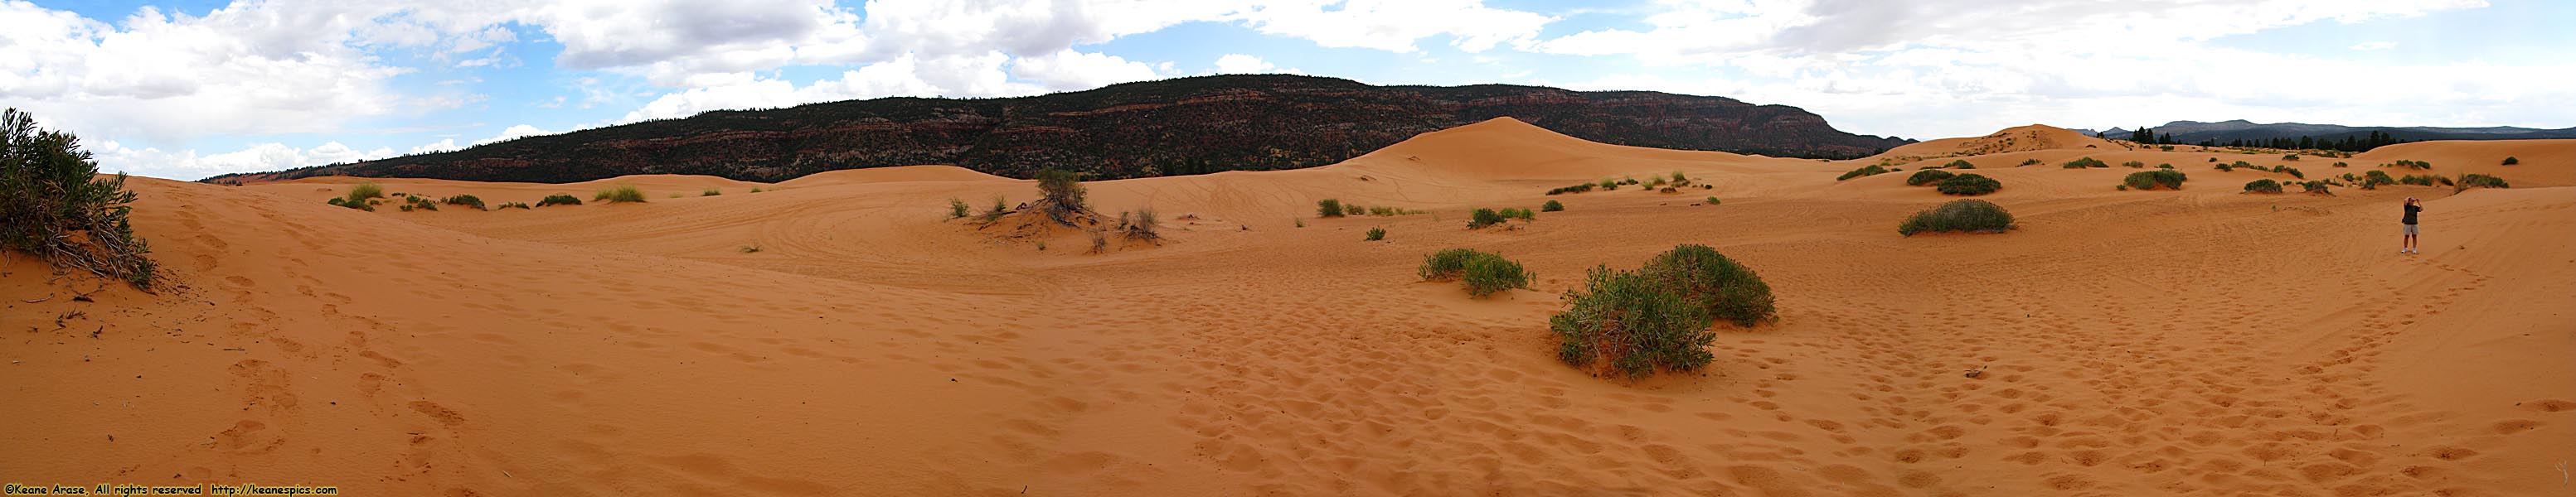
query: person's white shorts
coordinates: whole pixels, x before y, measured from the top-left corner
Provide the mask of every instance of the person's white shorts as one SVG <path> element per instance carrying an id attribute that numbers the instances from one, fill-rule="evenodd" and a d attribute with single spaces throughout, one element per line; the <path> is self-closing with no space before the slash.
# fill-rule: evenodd
<path id="1" fill-rule="evenodd" d="M 2403 227 L 2403 235 L 2418 235 L 2418 225 L 2414 224 L 2405 224 Z"/>

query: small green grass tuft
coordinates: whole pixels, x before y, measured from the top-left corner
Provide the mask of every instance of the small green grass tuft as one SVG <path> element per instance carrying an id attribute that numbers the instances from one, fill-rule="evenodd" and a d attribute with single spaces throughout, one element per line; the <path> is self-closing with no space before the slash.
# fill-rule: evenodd
<path id="1" fill-rule="evenodd" d="M 520 209 L 531 209 L 530 205 L 522 202 L 509 202 L 500 204 L 497 208 L 503 210 L 515 208 Z"/>
<path id="2" fill-rule="evenodd" d="M 1977 196 L 1992 193 L 1999 190 L 2001 185 L 1999 181 L 1977 174 L 1971 173 L 1954 176 L 1943 180 L 1936 184 L 1936 191 L 1950 195 Z"/>
<path id="3" fill-rule="evenodd" d="M 582 205 L 582 201 L 576 197 L 570 195 L 560 194 L 555 194 L 543 198 L 535 207 L 545 207 L 557 205 Z"/>
<path id="4" fill-rule="evenodd" d="M 2501 165 L 2505 165 L 2509 166 L 2514 165 L 2518 165 L 2519 161 L 2517 157 L 2510 156 L 2502 160 Z"/>
<path id="5" fill-rule="evenodd" d="M 2015 166 L 2017 167 L 2043 164 L 2044 162 L 2036 158 L 2029 158 Z"/>
<path id="6" fill-rule="evenodd" d="M 971 207 L 961 199 L 953 197 L 949 199 L 949 219 L 955 219 L 967 217 L 971 214 Z"/>
<path id="7" fill-rule="evenodd" d="M 439 202 L 451 205 L 461 205 L 470 207 L 480 210 L 489 210 L 484 202 L 476 196 L 469 194 L 463 194 L 444 198 Z"/>
<path id="8" fill-rule="evenodd" d="M 1709 196 L 1704 199 L 1707 205 L 1715 206 L 1720 204 L 1720 199 L 1714 196 Z"/>
<path id="9" fill-rule="evenodd" d="M 621 185 L 598 191 L 592 200 L 597 201 L 605 200 L 610 203 L 632 202 L 637 203 L 646 202 L 645 194 L 639 188 L 629 185 Z"/>
<path id="10" fill-rule="evenodd" d="M 1383 227 L 1371 227 L 1366 233 L 1365 241 L 1380 241 L 1384 239 L 1386 231 Z"/>
<path id="11" fill-rule="evenodd" d="M 1543 212 L 1557 212 L 1565 210 L 1565 206 L 1561 202 L 1554 200 L 1549 200 L 1542 205 L 1540 209 Z"/>
<path id="12" fill-rule="evenodd" d="M 709 188 L 702 191 L 702 197 L 709 196 L 717 196 L 721 195 L 720 189 L 714 188 Z"/>
<path id="13" fill-rule="evenodd" d="M 1317 211 L 1320 217 L 1343 217 L 1345 212 L 1340 201 L 1336 199 L 1322 199 L 1317 202 Z"/>

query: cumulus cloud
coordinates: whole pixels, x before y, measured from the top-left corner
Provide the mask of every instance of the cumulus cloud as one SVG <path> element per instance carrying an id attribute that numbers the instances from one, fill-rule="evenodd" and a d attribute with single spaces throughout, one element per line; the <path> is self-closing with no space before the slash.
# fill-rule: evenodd
<path id="1" fill-rule="evenodd" d="M 200 155 L 193 150 L 166 152 L 156 148 L 129 148 L 116 141 L 105 141 L 89 148 L 99 162 L 102 170 L 142 176 L 177 179 L 194 179 L 225 173 L 251 171 L 268 171 L 370 160 L 395 156 L 394 150 L 388 147 L 371 150 L 359 150 L 334 141 L 307 149 L 301 149 L 280 143 L 257 143 L 237 151 L 205 155 Z"/>
<path id="2" fill-rule="evenodd" d="M 1256 56 L 1241 54 L 1226 54 L 1215 60 L 1216 72 L 1223 74 L 1245 74 L 1266 73 L 1276 69 L 1274 65 Z"/>

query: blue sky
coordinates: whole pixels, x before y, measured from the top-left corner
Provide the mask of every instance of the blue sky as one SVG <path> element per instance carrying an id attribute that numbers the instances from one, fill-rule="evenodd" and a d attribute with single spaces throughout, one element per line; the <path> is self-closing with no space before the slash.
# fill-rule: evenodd
<path id="1" fill-rule="evenodd" d="M 2234 119 L 2368 125 L 2576 127 L 2576 61 L 2562 52 L 2576 43 L 2576 2 L 2483 0 L 2171 0 L 2159 2 L 2070 0 L 1861 2 L 1798 0 L 1563 2 L 1532 0 L 1000 0 L 840 2 L 829 0 L 484 0 L 0 1 L 0 101 L 81 135 L 106 169 L 176 179 L 368 159 L 723 109 L 893 96 L 1010 96 L 1085 89 L 1112 83 L 1216 73 L 1292 72 L 1387 84 L 1519 83 L 1586 89 L 1658 90 L 1804 107 L 1850 132 L 1922 139 L 1976 135 L 2031 122 L 2090 128 Z"/>

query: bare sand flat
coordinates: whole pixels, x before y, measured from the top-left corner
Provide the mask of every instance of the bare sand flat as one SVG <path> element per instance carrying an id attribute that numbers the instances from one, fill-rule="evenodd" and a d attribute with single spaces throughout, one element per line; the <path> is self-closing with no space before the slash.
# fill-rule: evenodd
<path id="1" fill-rule="evenodd" d="M 771 185 L 691 176 L 630 177 L 568 185 L 374 179 L 390 191 L 432 196 L 472 193 L 494 205 L 632 184 L 650 202 L 489 211 L 361 212 L 323 204 L 357 180 L 323 178 L 235 187 L 137 179 L 136 227 L 183 287 L 154 295 L 63 281 L 23 256 L 0 265 L 1 390 L 10 406 L 0 476 L 14 482 L 339 484 L 352 495 L 1936 495 L 2562 496 L 2576 451 L 2576 140 L 2408 143 L 2345 159 L 2134 148 L 2041 126 L 1914 145 L 1868 160 L 1820 161 L 1609 146 L 1502 119 L 1430 134 L 1331 167 L 1086 183 L 1098 211 L 1159 210 L 1167 244 L 1120 243 L 1093 255 L 1083 234 L 1011 239 L 946 216 L 947 200 L 1027 202 L 1035 184 L 943 166 L 833 172 Z M 1594 377 L 1555 361 L 1546 321 L 1590 266 L 1631 267 L 1680 243 L 1707 244 L 1759 271 L 1779 296 L 1780 321 L 1748 329 L 1720 325 L 1711 368 L 1635 382 Z M 2021 218 L 2007 234 L 1898 236 L 1900 218 L 1952 198 L 1902 183 L 1906 172 L 1963 158 L 2006 186 L 1987 198 Z M 2334 196 L 2239 194 L 2242 183 L 2285 173 L 2211 170 L 2208 159 L 2300 167 L 2311 179 L 2423 159 L 2439 174 L 2498 174 L 2514 189 L 2336 188 Z M 1536 288 L 1483 299 L 1413 276 L 1423 254 L 1457 246 L 1496 251 L 1532 267 Z M 2191 177 L 2181 191 L 2114 191 L 2129 168 L 2062 170 L 2057 163 L 2085 157 L 2177 166 Z M 1558 185 L 1677 171 L 1716 187 L 1665 194 L 1631 188 L 1544 197 Z M 1568 206 L 1513 230 L 1463 228 L 1469 208 L 1534 207 L 1553 198 Z M 2399 198 L 2426 198 L 2423 255 L 2397 254 Z M 1314 218 L 1321 198 L 1429 211 L 1396 217 Z M 1906 171 L 1835 182 L 1843 171 L 1884 161 Z"/>

